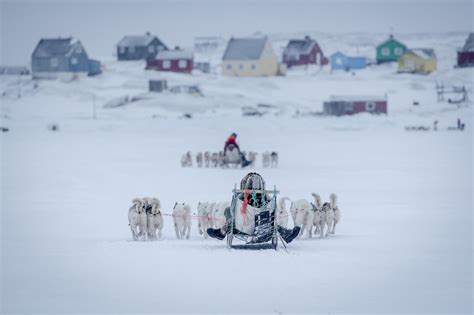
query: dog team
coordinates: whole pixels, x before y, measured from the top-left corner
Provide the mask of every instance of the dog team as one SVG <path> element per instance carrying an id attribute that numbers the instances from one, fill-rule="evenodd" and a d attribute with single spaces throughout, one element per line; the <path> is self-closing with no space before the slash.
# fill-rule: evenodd
<path id="1" fill-rule="evenodd" d="M 336 226 L 340 220 L 341 214 L 337 202 L 337 197 L 335 193 L 330 194 L 329 201 L 322 203 L 320 195 L 316 193 L 311 193 L 314 199 L 313 203 L 305 199 L 301 199 L 292 201 L 287 197 L 279 198 L 277 208 L 277 224 L 285 228 L 288 226 L 289 217 L 291 216 L 294 226 L 300 226 L 301 228 L 298 238 L 300 238 L 306 233 L 308 238 L 312 238 L 313 234 L 322 238 L 335 234 Z M 129 224 L 132 234 L 134 240 L 155 240 L 162 237 L 163 221 L 163 216 L 159 199 L 146 197 L 144 198 L 134 198 L 128 212 Z M 226 220 L 224 213 L 225 209 L 230 206 L 230 202 L 199 202 L 197 208 L 198 232 L 206 239 L 208 238 L 207 229 L 212 228 L 218 229 L 224 227 Z M 197 217 L 191 214 L 191 206 L 185 203 L 175 203 L 172 213 L 174 223 L 174 227 L 177 239 L 189 239 L 192 223 L 192 219 Z M 290 208 L 288 213 L 287 206 L 287 202 L 290 202 Z"/>
<path id="2" fill-rule="evenodd" d="M 212 153 L 212 152 L 207 151 L 205 152 L 198 152 L 195 158 L 196 164 L 198 168 L 204 167 L 208 168 L 211 167 L 216 168 L 220 166 L 224 166 L 224 152 L 222 151 Z M 278 165 L 278 153 L 274 151 L 272 152 L 266 151 L 262 153 L 262 166 L 265 168 L 276 168 Z M 192 153 L 193 152 L 189 151 L 181 156 L 181 167 L 193 167 L 193 160 Z M 242 150 L 242 154 L 244 155 L 245 159 L 251 162 L 250 166 L 255 164 L 257 160 L 258 153 L 253 151 L 247 152 Z"/>

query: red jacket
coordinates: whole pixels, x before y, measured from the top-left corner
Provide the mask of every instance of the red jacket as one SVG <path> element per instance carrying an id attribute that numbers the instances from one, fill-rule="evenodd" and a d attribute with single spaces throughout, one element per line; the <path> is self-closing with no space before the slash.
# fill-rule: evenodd
<path id="1" fill-rule="evenodd" d="M 232 144 L 236 146 L 238 148 L 239 148 L 237 142 L 236 143 L 236 138 L 233 135 L 229 136 L 229 137 L 225 143 L 224 152 L 228 146 L 228 145 Z"/>

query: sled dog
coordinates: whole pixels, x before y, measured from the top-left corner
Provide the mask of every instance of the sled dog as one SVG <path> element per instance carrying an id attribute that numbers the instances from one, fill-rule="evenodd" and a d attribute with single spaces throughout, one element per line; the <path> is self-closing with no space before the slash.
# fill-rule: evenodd
<path id="1" fill-rule="evenodd" d="M 158 234 L 158 239 L 162 237 L 163 222 L 163 218 L 161 212 L 161 204 L 159 199 L 155 198 L 150 198 L 147 202 L 147 223 L 148 231 L 147 235 L 149 240 L 157 240 L 157 232 Z"/>
<path id="2" fill-rule="evenodd" d="M 320 195 L 316 193 L 312 193 L 313 198 L 314 196 L 313 213 L 313 224 L 315 227 L 314 233 L 322 237 L 324 236 L 324 229 L 326 221 L 325 220 L 326 217 L 324 212 L 322 210 L 322 204 Z"/>
<path id="3" fill-rule="evenodd" d="M 206 240 L 208 238 L 207 229 L 212 227 L 212 223 L 211 216 L 214 205 L 214 204 L 207 202 L 202 202 L 204 203 L 199 202 L 197 207 L 198 211 L 198 228 L 199 234 L 203 235 Z"/>
<path id="4" fill-rule="evenodd" d="M 176 235 L 179 240 L 184 238 L 189 239 L 190 235 L 191 225 L 191 207 L 184 203 L 175 203 L 172 213 Z"/>
<path id="5" fill-rule="evenodd" d="M 282 228 L 287 228 L 288 222 L 288 216 L 289 216 L 287 208 L 285 202 L 290 199 L 287 197 L 283 197 L 278 200 L 277 222 L 278 225 L 284 227 Z"/>
<path id="6" fill-rule="evenodd" d="M 132 234 L 134 240 L 145 240 L 146 238 L 147 223 L 147 219 L 143 200 L 139 198 L 134 198 L 132 201 L 132 206 L 130 207 L 128 212 L 129 224 Z"/>
<path id="7" fill-rule="evenodd" d="M 301 199 L 296 201 L 292 202 L 290 209 L 290 212 L 292 216 L 293 220 L 295 226 L 300 226 L 301 230 L 297 238 L 301 238 L 306 230 L 308 231 L 308 238 L 312 238 L 313 214 L 311 203 L 305 199 Z"/>

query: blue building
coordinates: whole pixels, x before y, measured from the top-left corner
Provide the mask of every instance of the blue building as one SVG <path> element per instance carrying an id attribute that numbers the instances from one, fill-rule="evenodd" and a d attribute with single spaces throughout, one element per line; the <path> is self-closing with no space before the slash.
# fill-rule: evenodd
<path id="1" fill-rule="evenodd" d="M 74 39 L 70 38 L 41 39 L 34 51 L 32 55 L 32 72 L 33 78 L 45 78 L 72 77 L 80 75 L 87 75 L 91 76 L 101 73 L 101 69 L 100 62 L 95 60 L 90 59 L 80 41 Z"/>
<path id="2" fill-rule="evenodd" d="M 119 61 L 126 60 L 146 60 L 154 58 L 160 51 L 164 50 L 168 50 L 168 47 L 155 36 L 151 35 L 149 32 L 144 35 L 132 36 L 126 36 L 121 39 L 117 45 L 117 57 Z"/>
<path id="3" fill-rule="evenodd" d="M 331 69 L 334 70 L 343 70 L 347 71 L 366 68 L 367 64 L 367 60 L 366 57 L 352 57 L 345 55 L 339 51 L 331 55 L 330 60 L 331 58 Z"/>

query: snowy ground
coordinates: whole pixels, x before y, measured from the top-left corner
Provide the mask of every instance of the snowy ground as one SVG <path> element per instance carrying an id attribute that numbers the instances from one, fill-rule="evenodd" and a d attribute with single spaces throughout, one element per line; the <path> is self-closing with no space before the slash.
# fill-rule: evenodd
<path id="1" fill-rule="evenodd" d="M 391 65 L 368 69 L 353 76 L 345 73 L 333 74 L 326 70 L 301 69 L 281 78 L 231 79 L 214 74 L 166 75 L 143 71 L 140 64 L 108 62 L 103 76 L 73 82 L 41 81 L 36 89 L 32 80 L 23 79 L 20 99 L 16 98 L 18 78 L 0 78 L 2 125 L 10 128 L 10 132 L 1 134 L 2 223 L 2 312 L 61 313 L 214 312 L 411 313 L 472 313 L 472 103 L 460 107 L 436 102 L 435 80 L 467 85 L 472 97 L 473 69 L 452 69 L 452 58 L 440 59 L 440 70 L 429 76 L 397 75 Z M 276 150 L 281 155 L 278 169 L 255 168 L 271 186 L 275 184 L 285 197 L 310 199 L 310 192 L 319 192 L 326 200 L 332 191 L 339 195 L 342 218 L 336 235 L 327 239 L 302 239 L 290 244 L 287 251 L 227 251 L 224 242 L 200 239 L 195 221 L 190 241 L 175 241 L 171 219 L 166 216 L 163 240 L 155 242 L 133 242 L 127 224 L 127 210 L 134 196 L 155 196 L 161 199 L 164 213 L 170 213 L 175 201 L 189 202 L 195 211 L 198 201 L 230 201 L 231 189 L 248 171 L 213 169 L 181 169 L 179 160 L 183 151 L 220 150 L 226 137 L 232 131 L 238 132 L 242 148 L 255 151 Z M 302 115 L 321 109 L 321 101 L 331 94 L 347 94 L 389 94 L 389 115 L 327 118 Z M 179 96 L 166 94 L 115 109 L 103 109 L 102 104 L 118 96 L 143 94 L 146 90 L 146 78 L 166 77 L 170 84 L 199 83 L 206 97 Z M 241 117 L 241 106 L 255 106 L 258 102 L 274 104 L 277 109 L 262 118 Z M 436 37 L 426 35 L 414 38 L 432 46 L 449 41 L 453 51 L 464 36 Z M 440 120 L 440 132 L 406 132 L 403 126 L 415 124 L 430 126 L 434 120 Z M 468 127 L 464 132 L 446 130 L 459 116 Z M 59 132 L 48 131 L 46 126 L 53 122 L 59 125 Z M 94 98 L 97 106 L 97 120 L 91 119 Z M 193 119 L 181 119 L 183 113 L 193 113 Z M 448 49 L 439 48 L 438 54 L 451 55 Z M 420 101 L 420 107 L 411 106 L 414 100 Z"/>

